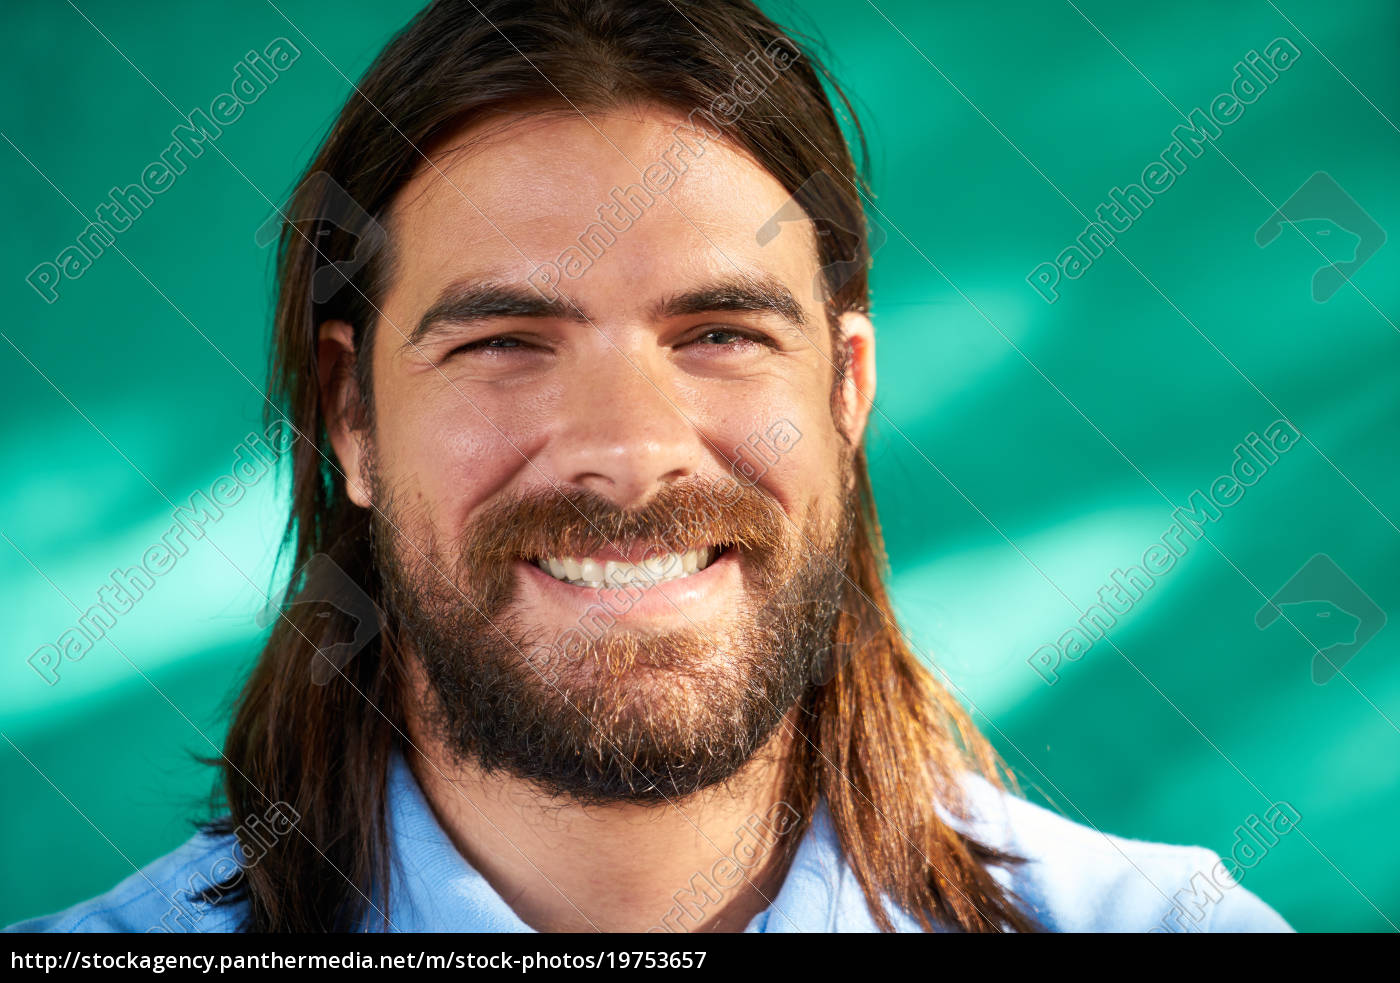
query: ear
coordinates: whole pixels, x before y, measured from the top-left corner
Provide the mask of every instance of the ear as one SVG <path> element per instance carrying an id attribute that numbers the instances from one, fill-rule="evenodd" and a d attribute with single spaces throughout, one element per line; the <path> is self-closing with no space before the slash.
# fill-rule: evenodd
<path id="1" fill-rule="evenodd" d="M 372 500 L 368 487 L 361 479 L 363 467 L 366 461 L 365 442 L 368 438 L 359 414 L 360 394 L 355 371 L 354 327 L 343 321 L 327 321 L 320 326 L 318 341 L 318 381 L 327 434 L 346 480 L 347 495 L 353 503 L 361 507 L 370 507 Z"/>
<path id="2" fill-rule="evenodd" d="M 843 432 L 853 447 L 860 447 L 875 395 L 876 375 L 874 330 L 872 322 L 866 314 L 858 312 L 847 312 L 840 317 L 839 342 L 845 346 L 846 362 L 846 373 L 841 385 L 840 394 L 842 414 L 841 420 Z"/>

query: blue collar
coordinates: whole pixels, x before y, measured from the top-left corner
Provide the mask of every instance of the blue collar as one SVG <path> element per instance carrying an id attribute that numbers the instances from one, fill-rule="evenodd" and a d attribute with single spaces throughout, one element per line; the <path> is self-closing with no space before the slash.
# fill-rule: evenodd
<path id="1" fill-rule="evenodd" d="M 402 932 L 532 932 L 478 871 L 460 854 L 438 822 L 402 754 L 395 754 L 390 766 L 388 792 L 394 879 L 387 916 L 395 929 Z M 828 812 L 822 806 L 803 835 L 785 881 L 769 907 L 754 917 L 745 930 L 749 932 L 787 932 L 878 931 L 861 890 L 839 849 Z M 897 925 L 907 930 L 913 923 L 902 912 L 891 911 Z"/>

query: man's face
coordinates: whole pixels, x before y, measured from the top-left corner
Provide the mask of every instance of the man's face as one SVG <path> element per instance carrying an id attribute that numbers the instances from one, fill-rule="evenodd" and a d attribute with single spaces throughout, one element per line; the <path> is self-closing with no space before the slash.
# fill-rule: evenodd
<path id="1" fill-rule="evenodd" d="M 681 793 L 728 778 L 768 737 L 807 686 L 811 661 L 827 642 L 842 587 L 853 447 L 863 427 L 873 359 L 868 321 L 848 316 L 833 351 L 832 324 L 812 289 L 819 263 L 809 223 L 792 223 L 762 247 L 754 234 L 789 198 L 781 184 L 737 151 L 711 141 L 698 157 L 671 151 L 681 118 L 659 110 L 578 116 L 546 115 L 489 124 L 447 142 L 398 197 L 392 215 L 395 262 L 372 347 L 374 432 L 357 438 L 338 425 L 331 432 L 357 504 L 375 508 L 376 550 L 391 607 L 416 654 L 426 718 L 450 749 L 564 792 L 597 800 Z M 663 160 L 686 167 L 664 196 L 618 203 L 648 165 Z M 539 264 L 556 262 L 571 248 L 587 269 L 537 292 Z M 348 327 L 330 325 L 322 347 L 348 344 Z M 849 353 L 852 382 L 838 380 L 834 364 Z"/>

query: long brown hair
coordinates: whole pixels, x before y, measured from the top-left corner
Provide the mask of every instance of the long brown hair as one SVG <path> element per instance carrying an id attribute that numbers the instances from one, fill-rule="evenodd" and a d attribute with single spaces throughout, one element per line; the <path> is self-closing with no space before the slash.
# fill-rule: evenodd
<path id="1" fill-rule="evenodd" d="M 362 393 L 369 393 L 367 352 L 392 258 L 383 230 L 393 199 L 425 160 L 421 151 L 490 110 L 548 103 L 588 109 L 642 103 L 677 109 L 746 151 L 788 189 L 816 226 L 831 313 L 867 309 L 869 235 L 861 203 L 863 182 L 828 91 L 833 92 L 864 158 L 864 140 L 849 102 L 821 64 L 747 0 L 440 0 L 423 11 L 388 44 L 349 98 L 288 205 L 280 242 L 269 399 L 299 433 L 292 454 L 292 505 L 282 549 L 293 570 L 304 571 L 317 555 L 327 556 L 371 599 L 381 588 L 371 556 L 366 512 L 350 503 L 327 437 L 316 362 L 318 325 L 333 318 L 353 325 Z M 946 820 L 966 815 L 960 782 L 972 771 L 999 783 L 996 757 L 960 707 L 909 648 L 898 628 L 884 586 L 885 558 L 864 451 L 855 453 L 856 529 L 845 567 L 849 591 L 837 624 L 833 658 L 803 700 L 787 778 L 787 800 L 806 818 L 823 802 L 879 926 L 891 928 L 882 898 L 906 910 L 927 929 L 940 925 L 971 931 L 1031 930 L 1035 925 L 991 874 L 990 867 L 1018 862 L 960 833 Z M 291 804 L 301 821 L 245 871 L 235 895 L 248 902 L 247 929 L 261 931 L 352 930 L 382 913 L 391 871 L 385 815 L 387 766 L 404 726 L 403 666 L 391 624 L 328 680 L 317 671 L 316 649 L 348 640 L 362 627 L 352 614 L 330 605 L 302 574 L 288 584 L 280 617 L 237 703 L 221 766 L 226 832 L 278 799 Z M 776 49 L 790 49 L 794 59 L 745 91 L 750 104 L 734 120 L 714 118 L 716 100 L 737 90 L 746 56 Z"/>

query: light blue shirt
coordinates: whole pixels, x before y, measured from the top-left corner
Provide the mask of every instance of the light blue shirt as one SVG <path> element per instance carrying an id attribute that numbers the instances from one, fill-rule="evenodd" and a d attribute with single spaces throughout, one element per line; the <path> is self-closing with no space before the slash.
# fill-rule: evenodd
<path id="1" fill-rule="evenodd" d="M 1026 858 L 1027 863 L 995 873 L 1045 929 L 1074 932 L 1288 932 L 1291 928 L 1267 904 L 1228 877 L 1216 854 L 1206 849 L 1163 845 L 1111 836 L 994 789 L 978 778 L 968 784 L 978 820 L 965 830 L 987 843 Z M 483 877 L 461 856 L 437 821 L 405 761 L 397 754 L 391 766 L 388 798 L 391 818 L 394 882 L 386 913 L 393 929 L 402 932 L 531 932 Z M 242 903 L 208 904 L 189 900 L 191 892 L 227 875 L 232 858 L 241 856 L 233 836 L 198 835 L 100 896 L 63 911 L 12 925 L 7 931 L 64 932 L 235 931 L 242 914 Z M 800 843 L 788 875 L 771 905 L 749 922 L 747 932 L 877 932 L 858 882 L 841 854 L 829 816 L 823 809 L 816 815 Z M 899 931 L 919 931 L 912 918 L 891 905 L 890 916 Z"/>

